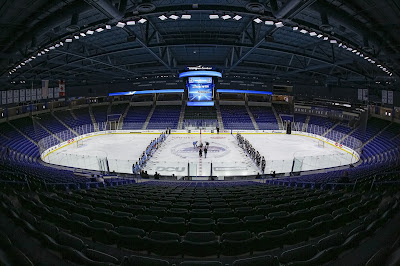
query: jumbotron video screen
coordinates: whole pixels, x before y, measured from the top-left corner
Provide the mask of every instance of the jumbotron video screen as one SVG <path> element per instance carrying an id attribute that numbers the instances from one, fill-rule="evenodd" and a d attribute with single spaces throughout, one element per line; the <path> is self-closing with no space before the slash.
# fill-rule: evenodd
<path id="1" fill-rule="evenodd" d="M 205 106 L 213 105 L 213 97 L 214 85 L 212 77 L 189 77 L 187 82 L 188 94 L 188 105 Z"/>

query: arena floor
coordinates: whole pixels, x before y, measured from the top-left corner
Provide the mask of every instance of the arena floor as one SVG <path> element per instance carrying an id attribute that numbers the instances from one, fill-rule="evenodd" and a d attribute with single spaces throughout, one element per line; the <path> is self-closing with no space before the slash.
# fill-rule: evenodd
<path id="1" fill-rule="evenodd" d="M 238 145 L 234 135 L 226 134 L 171 134 L 146 165 L 144 169 L 151 175 L 158 171 L 161 175 L 192 176 L 237 176 L 256 175 L 260 170 Z M 318 143 L 317 139 L 300 135 L 272 134 L 242 134 L 266 160 L 265 174 L 274 171 L 278 173 L 289 173 L 293 166 L 296 171 L 306 171 L 345 165 L 356 162 L 354 156 L 347 152 L 327 143 L 322 148 Z M 94 170 L 104 170 L 106 158 L 110 171 L 125 173 L 132 173 L 132 164 L 136 162 L 151 140 L 156 138 L 159 134 L 107 134 L 84 139 L 81 147 L 74 143 L 53 152 L 46 156 L 45 161 L 54 164 Z M 199 156 L 198 149 L 193 147 L 193 141 L 210 143 L 209 150 L 206 158 Z"/>

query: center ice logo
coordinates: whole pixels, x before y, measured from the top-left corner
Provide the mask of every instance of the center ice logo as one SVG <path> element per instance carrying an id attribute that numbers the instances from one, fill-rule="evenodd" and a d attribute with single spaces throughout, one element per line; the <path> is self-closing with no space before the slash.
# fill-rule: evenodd
<path id="1" fill-rule="evenodd" d="M 199 156 L 199 152 L 198 148 L 194 148 L 192 142 L 185 142 L 187 143 L 182 143 L 175 146 L 171 149 L 172 154 L 173 154 L 181 158 L 198 158 Z M 210 143 L 210 145 L 208 148 L 208 154 L 207 158 L 219 158 L 225 156 L 230 152 L 227 146 L 220 144 Z"/>

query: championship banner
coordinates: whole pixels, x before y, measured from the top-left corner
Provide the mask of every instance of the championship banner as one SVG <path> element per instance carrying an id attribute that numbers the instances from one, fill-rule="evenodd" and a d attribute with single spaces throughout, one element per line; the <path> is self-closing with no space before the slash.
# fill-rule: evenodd
<path id="1" fill-rule="evenodd" d="M 36 89 L 31 89 L 31 99 L 32 101 L 36 101 L 37 97 L 36 96 Z"/>
<path id="2" fill-rule="evenodd" d="M 42 98 L 42 88 L 37 88 L 39 89 L 36 89 L 37 100 L 41 100 Z"/>
<path id="3" fill-rule="evenodd" d="M 31 101 L 31 89 L 26 89 L 26 97 L 25 97 L 27 102 Z"/>
<path id="4" fill-rule="evenodd" d="M 23 102 L 21 103 L 25 102 L 25 89 L 21 89 L 20 92 L 20 102 Z"/>
<path id="5" fill-rule="evenodd" d="M 13 92 L 14 91 L 11 90 L 7 91 L 7 104 L 13 103 Z"/>
<path id="6" fill-rule="evenodd" d="M 387 103 L 392 105 L 394 104 L 393 101 L 393 97 L 394 99 L 393 94 L 395 92 L 391 91 L 388 91 L 387 94 Z"/>
<path id="7" fill-rule="evenodd" d="M 368 101 L 368 89 L 363 89 L 363 99 L 364 101 Z"/>
<path id="8" fill-rule="evenodd" d="M 382 103 L 387 103 L 388 101 L 388 91 L 386 90 L 382 90 Z"/>
<path id="9" fill-rule="evenodd" d="M 7 103 L 7 93 L 6 91 L 2 91 L 1 94 L 1 103 L 2 105 L 6 105 Z"/>
<path id="10" fill-rule="evenodd" d="M 19 103 L 19 90 L 13 90 L 13 103 Z"/>
<path id="11" fill-rule="evenodd" d="M 358 99 L 359 101 L 363 101 L 363 89 L 358 89 Z"/>
<path id="12" fill-rule="evenodd" d="M 59 80 L 59 97 L 65 97 L 65 81 L 63 80 Z"/>
<path id="13" fill-rule="evenodd" d="M 48 97 L 50 99 L 54 98 L 54 88 L 49 88 L 49 92 Z"/>
<path id="14" fill-rule="evenodd" d="M 59 87 L 55 87 L 54 90 L 54 98 L 59 98 L 60 96 L 60 91 Z"/>
<path id="15" fill-rule="evenodd" d="M 49 92 L 48 91 L 49 80 L 42 80 L 42 91 L 41 96 L 42 94 L 42 99 L 47 99 L 48 97 Z"/>

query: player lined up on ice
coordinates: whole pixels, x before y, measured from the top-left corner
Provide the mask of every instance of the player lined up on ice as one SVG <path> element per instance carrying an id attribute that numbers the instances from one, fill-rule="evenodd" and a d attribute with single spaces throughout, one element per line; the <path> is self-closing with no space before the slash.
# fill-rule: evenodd
<path id="1" fill-rule="evenodd" d="M 264 172 L 265 168 L 265 159 L 259 152 L 255 150 L 248 140 L 247 140 L 239 133 L 238 132 L 236 137 L 238 142 L 239 142 L 239 146 L 240 146 L 248 153 L 250 157 L 257 165 L 259 167 L 263 170 L 261 171 Z"/>
<path id="2" fill-rule="evenodd" d="M 141 156 L 136 163 L 132 166 L 132 170 L 133 174 L 141 173 L 140 172 L 141 169 L 159 147 L 164 140 L 165 142 L 166 137 L 166 133 L 164 132 L 162 132 L 159 137 L 154 139 L 147 147 L 145 151 L 143 152 Z"/>

